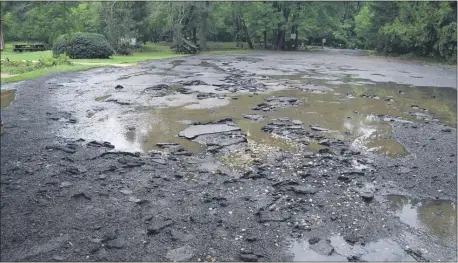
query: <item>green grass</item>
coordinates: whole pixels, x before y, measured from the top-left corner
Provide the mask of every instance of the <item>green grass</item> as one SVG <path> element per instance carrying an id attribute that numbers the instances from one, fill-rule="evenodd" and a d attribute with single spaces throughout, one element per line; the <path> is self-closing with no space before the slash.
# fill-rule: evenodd
<path id="1" fill-rule="evenodd" d="M 107 65 L 121 64 L 126 63 L 134 63 L 157 59 L 162 59 L 185 56 L 181 54 L 177 54 L 170 49 L 171 43 L 163 42 L 158 43 L 148 43 L 142 46 L 140 51 L 135 52 L 131 55 L 124 56 L 120 55 L 115 55 L 108 59 L 69 59 L 74 65 L 60 65 L 32 71 L 1 79 L 1 83 L 5 83 L 33 79 L 50 73 L 86 70 L 91 68 L 100 67 Z M 1 59 L 5 59 L 7 58 L 11 61 L 24 61 L 28 60 L 33 61 L 37 61 L 44 58 L 50 58 L 52 55 L 52 50 L 32 52 L 13 52 L 13 46 L 16 44 L 22 44 L 26 42 L 5 42 L 5 49 L 0 54 Z M 249 49 L 247 43 L 244 43 L 243 49 L 236 46 L 236 42 L 215 42 L 209 41 L 207 44 L 208 51 L 202 52 L 202 54 L 223 54 L 254 51 Z M 0 70 L 0 72 L 7 72 L 12 69 L 6 68 Z M 90 63 L 95 63 L 92 65 L 88 64 Z"/>
<path id="2" fill-rule="evenodd" d="M 41 76 L 51 73 L 60 72 L 66 72 L 79 71 L 91 69 L 91 68 L 100 67 L 100 65 L 61 65 L 59 66 L 51 67 L 43 69 L 28 72 L 10 77 L 1 79 L 1 83 L 7 83 L 20 81 L 34 79 Z"/>

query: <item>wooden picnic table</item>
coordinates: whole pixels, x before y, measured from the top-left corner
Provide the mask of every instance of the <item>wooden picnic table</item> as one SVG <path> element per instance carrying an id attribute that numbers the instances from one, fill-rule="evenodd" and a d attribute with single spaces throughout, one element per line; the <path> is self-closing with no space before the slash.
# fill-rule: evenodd
<path id="1" fill-rule="evenodd" d="M 33 51 L 42 51 L 46 50 L 46 46 L 43 44 L 16 44 L 18 45 L 14 45 L 13 51 L 16 52 Z"/>

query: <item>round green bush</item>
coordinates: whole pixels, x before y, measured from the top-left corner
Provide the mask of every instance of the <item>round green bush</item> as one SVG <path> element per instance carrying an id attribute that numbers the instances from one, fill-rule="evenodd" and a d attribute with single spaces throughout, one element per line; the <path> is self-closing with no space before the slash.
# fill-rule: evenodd
<path id="1" fill-rule="evenodd" d="M 54 56 L 58 56 L 65 53 L 72 59 L 108 58 L 114 54 L 114 50 L 110 45 L 107 40 L 103 35 L 91 33 L 83 33 L 79 33 L 71 34 L 66 34 L 59 36 L 56 40 L 53 45 L 52 51 Z"/>

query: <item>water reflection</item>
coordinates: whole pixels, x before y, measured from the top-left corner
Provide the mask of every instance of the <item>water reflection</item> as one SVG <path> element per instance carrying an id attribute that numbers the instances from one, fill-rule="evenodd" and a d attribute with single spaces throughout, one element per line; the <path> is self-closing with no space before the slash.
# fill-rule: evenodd
<path id="1" fill-rule="evenodd" d="M 456 234 L 457 224 L 457 217 L 456 204 L 450 201 L 436 200 L 422 201 L 409 198 L 405 196 L 395 195 L 389 195 L 387 198 L 389 205 L 389 209 L 395 213 L 399 217 L 401 221 L 413 227 L 424 229 L 429 233 L 443 240 L 447 241 L 456 242 L 457 238 Z"/>
<path id="2" fill-rule="evenodd" d="M 0 108 L 3 109 L 9 106 L 13 101 L 15 97 L 15 91 L 13 90 L 2 90 L 0 93 Z"/>
<path id="3" fill-rule="evenodd" d="M 334 250 L 330 255 L 322 255 L 312 250 L 308 242 L 304 240 L 297 240 L 293 241 L 290 250 L 293 255 L 293 261 L 297 262 L 310 261 L 323 261 L 330 262 L 343 261 L 348 262 L 347 257 L 356 256 L 362 260 L 371 262 L 386 261 L 414 261 L 416 260 L 404 251 L 403 247 L 393 240 L 388 238 L 368 243 L 364 246 L 358 244 L 352 245 L 348 244 L 341 236 L 333 236 L 330 238 L 331 244 Z"/>

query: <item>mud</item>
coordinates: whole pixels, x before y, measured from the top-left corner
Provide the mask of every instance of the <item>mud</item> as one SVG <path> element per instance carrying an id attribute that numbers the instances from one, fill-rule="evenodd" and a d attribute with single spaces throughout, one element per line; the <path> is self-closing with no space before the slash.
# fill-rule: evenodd
<path id="1" fill-rule="evenodd" d="M 3 109 L 7 107 L 14 101 L 15 95 L 15 91 L 13 90 L 2 90 L 0 94 L 0 102 L 1 100 L 0 108 Z"/>
<path id="2" fill-rule="evenodd" d="M 29 260 L 99 261 L 104 260 L 143 261 L 389 261 L 456 261 L 456 199 L 456 71 L 365 56 L 347 50 L 325 50 L 308 53 L 258 53 L 239 55 L 198 56 L 142 63 L 135 67 L 95 69 L 83 72 L 59 74 L 5 86 L 16 90 L 15 102 L 1 110 L 4 132 L 1 138 L 1 227 L 1 258 L 6 261 Z"/>

